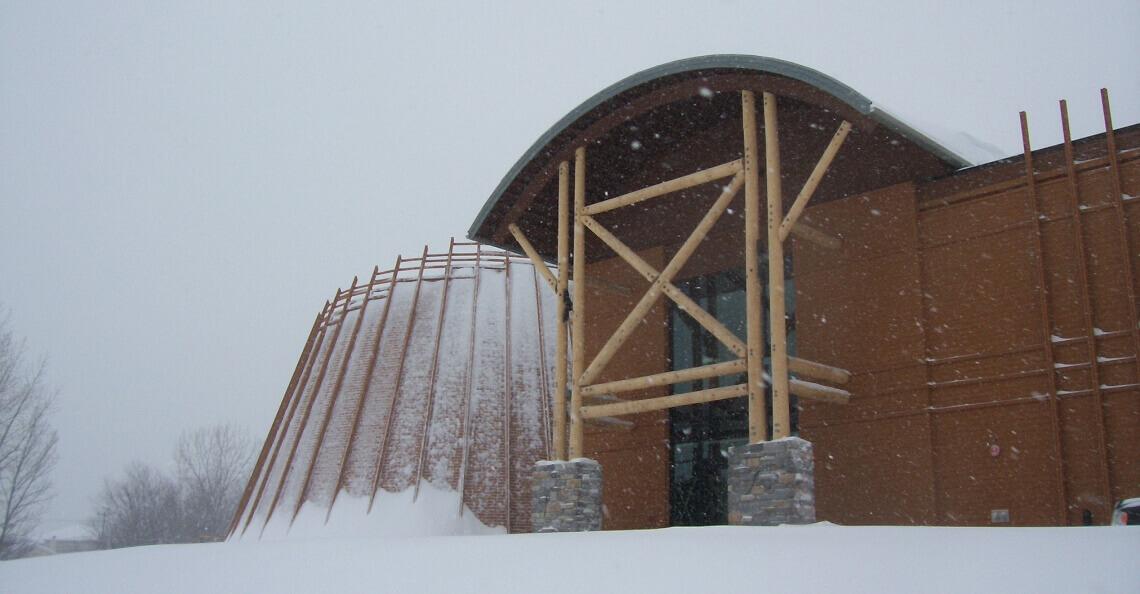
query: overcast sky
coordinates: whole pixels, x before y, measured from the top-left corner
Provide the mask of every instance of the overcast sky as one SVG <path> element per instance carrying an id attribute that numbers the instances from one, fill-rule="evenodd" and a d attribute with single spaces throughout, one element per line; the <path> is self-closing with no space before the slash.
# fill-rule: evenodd
<path id="1" fill-rule="evenodd" d="M 674 9 L 661 2 L 343 2 L 332 5 L 285 2 L 0 2 L 0 304 L 33 353 L 49 356 L 48 381 L 60 391 L 55 421 L 60 437 L 51 524 L 84 521 L 103 479 L 134 459 L 165 466 L 181 431 L 225 420 L 247 427 L 260 443 L 268 429 L 316 314 L 337 288 L 424 247 L 445 251 L 449 236 L 462 237 L 496 184 L 533 141 L 577 104 L 629 74 L 676 59 L 715 53 L 761 54 L 795 62 L 830 75 L 944 143 L 958 145 L 963 132 L 1010 155 L 1021 151 L 1018 111 L 1027 110 L 1036 148 L 1062 141 L 1057 100 L 1068 99 L 1074 137 L 1103 132 L 1098 89 L 1109 88 L 1116 127 L 1140 123 L 1140 1 L 913 2 L 809 3 L 720 1 Z"/>

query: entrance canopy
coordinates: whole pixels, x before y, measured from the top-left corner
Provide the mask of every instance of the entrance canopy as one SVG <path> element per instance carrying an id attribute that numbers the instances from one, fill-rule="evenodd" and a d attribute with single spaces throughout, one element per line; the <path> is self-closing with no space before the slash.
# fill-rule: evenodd
<path id="1" fill-rule="evenodd" d="M 906 181 L 924 179 L 967 167 L 971 163 L 872 105 L 871 101 L 847 86 L 812 69 L 776 59 L 742 55 L 714 55 L 675 61 L 634 74 L 591 97 L 548 130 L 514 165 L 485 204 L 468 233 L 469 239 L 519 252 L 519 248 L 507 227 L 514 223 L 522 229 L 544 259 L 553 260 L 557 248 L 558 164 L 571 160 L 577 147 L 586 147 L 592 157 L 585 185 L 600 192 L 586 196 L 589 204 L 736 160 L 743 157 L 740 91 L 768 92 L 778 97 L 781 122 L 779 128 L 784 187 L 796 188 L 806 180 L 841 122 L 847 120 L 853 129 L 816 191 L 813 201 L 824 202 Z M 706 206 L 691 193 L 680 193 L 610 213 L 602 223 L 611 229 L 619 229 L 633 250 L 663 243 L 660 230 L 635 223 L 660 214 L 679 219 L 698 218 Z M 590 249 L 591 261 L 609 253 L 605 250 Z M 784 195 L 785 210 L 796 195 Z"/>

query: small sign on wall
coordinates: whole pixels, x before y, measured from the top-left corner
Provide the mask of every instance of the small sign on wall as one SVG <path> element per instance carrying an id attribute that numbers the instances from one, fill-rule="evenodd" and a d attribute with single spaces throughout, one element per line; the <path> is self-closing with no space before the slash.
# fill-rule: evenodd
<path id="1" fill-rule="evenodd" d="M 1010 522 L 1010 515 L 1008 509 L 995 509 L 991 511 L 991 523 L 1006 523 Z"/>

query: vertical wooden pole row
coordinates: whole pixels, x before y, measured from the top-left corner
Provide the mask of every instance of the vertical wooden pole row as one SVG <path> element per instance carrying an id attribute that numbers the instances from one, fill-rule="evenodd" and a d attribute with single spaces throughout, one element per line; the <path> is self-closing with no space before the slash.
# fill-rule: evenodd
<path id="1" fill-rule="evenodd" d="M 1124 280 L 1127 286 L 1126 295 L 1129 303 L 1130 325 L 1134 348 L 1138 355 L 1135 362 L 1137 373 L 1137 381 L 1140 381 L 1140 314 L 1137 309 L 1137 297 L 1131 260 L 1137 252 L 1131 248 L 1127 231 L 1128 223 L 1123 203 L 1122 173 L 1120 169 L 1107 89 L 1101 88 L 1102 107 L 1106 131 L 1106 142 L 1108 150 L 1114 200 L 1113 205 L 1117 213 L 1118 231 L 1123 252 Z"/>
<path id="2" fill-rule="evenodd" d="M 586 199 L 585 190 L 586 158 L 585 147 L 579 147 L 575 154 L 574 203 L 573 274 L 573 324 L 571 397 L 570 412 L 571 425 L 569 455 L 570 459 L 582 457 L 584 436 L 583 423 L 579 413 L 582 404 L 581 379 L 585 370 L 585 351 L 586 267 L 587 261 L 585 228 L 582 218 Z"/>
<path id="3" fill-rule="evenodd" d="M 1056 478 L 1057 498 L 1055 511 L 1057 515 L 1057 525 L 1063 526 L 1067 524 L 1067 497 L 1065 483 L 1065 468 L 1059 407 L 1060 401 L 1057 391 L 1054 353 L 1052 345 L 1052 321 L 1049 308 L 1049 296 L 1045 273 L 1043 232 L 1041 224 L 1041 210 L 1036 185 L 1034 167 L 1026 113 L 1023 110 L 1020 114 L 1027 187 L 1030 205 L 1029 216 L 1032 220 L 1034 229 L 1036 274 L 1039 288 L 1038 299 L 1041 315 L 1042 333 L 1050 407 L 1050 418 L 1053 429 L 1053 453 L 1057 462 L 1058 473 Z"/>
<path id="4" fill-rule="evenodd" d="M 320 370 L 314 383 L 307 404 L 298 424 L 294 439 L 288 455 L 284 463 L 283 470 L 266 515 L 270 519 L 280 499 L 303 434 L 308 426 L 308 421 L 323 386 L 323 382 L 327 374 L 328 366 L 337 345 L 347 312 L 347 306 L 350 300 L 350 292 L 344 296 L 345 306 L 342 312 L 340 321 L 336 323 L 331 340 L 321 364 Z M 330 309 L 326 325 L 331 323 L 335 307 L 342 295 L 338 288 L 337 295 Z"/>
<path id="5" fill-rule="evenodd" d="M 478 302 L 480 289 L 480 282 L 482 273 L 481 260 L 481 245 L 477 243 L 473 273 L 473 289 L 468 355 L 466 374 L 468 379 L 464 386 L 464 401 L 463 406 L 465 413 L 463 424 L 463 434 L 462 449 L 459 473 L 457 481 L 457 489 L 459 496 L 459 515 L 463 516 L 465 505 L 465 493 L 467 470 L 470 459 L 470 453 L 472 437 L 472 402 L 474 378 L 474 359 L 476 343 Z"/>
<path id="6" fill-rule="evenodd" d="M 557 263 L 556 304 L 556 348 L 553 405 L 553 417 L 554 423 L 552 441 L 555 460 L 567 460 L 566 439 L 567 435 L 566 418 L 566 405 L 568 333 L 568 314 L 567 310 L 569 265 L 569 224 L 570 202 L 569 190 L 570 178 L 569 163 L 564 161 L 559 166 Z"/>
<path id="7" fill-rule="evenodd" d="M 328 403 L 325 408 L 321 425 L 314 444 L 314 449 L 308 463 L 297 501 L 290 517 L 290 524 L 294 521 L 307 496 L 319 451 L 323 444 L 332 415 L 335 404 L 340 395 L 347 369 L 353 354 L 357 337 L 365 315 L 369 295 L 374 281 L 374 277 L 369 282 L 363 294 L 361 305 L 348 342 L 332 388 L 329 393 Z M 347 320 L 347 316 L 352 299 L 357 289 L 358 278 L 354 277 L 346 299 L 341 322 L 342 327 Z"/>
<path id="8" fill-rule="evenodd" d="M 1061 99 L 1060 104 L 1071 211 L 1081 294 L 1085 306 L 1084 311 L 1087 349 L 1090 368 L 1090 378 L 1097 420 L 1096 435 L 1100 458 L 1100 472 L 1104 490 L 1102 494 L 1106 512 L 1110 511 L 1112 503 L 1112 488 L 1106 444 L 1105 423 L 1099 373 L 1097 340 L 1095 334 L 1095 315 L 1086 263 L 1087 256 L 1081 215 L 1076 166 L 1073 151 L 1066 101 Z"/>
<path id="9" fill-rule="evenodd" d="M 395 414 L 395 406 L 399 398 L 399 391 L 402 383 L 405 360 L 413 329 L 417 304 L 428 256 L 428 247 L 425 245 L 420 261 L 416 282 L 408 312 L 408 318 L 401 347 L 397 361 L 397 368 L 394 375 L 392 396 L 389 406 L 384 432 L 379 441 L 381 448 L 367 509 L 370 513 L 377 492 L 380 487 L 385 463 L 387 459 L 388 449 L 388 443 Z M 396 270 L 393 274 L 398 275 L 400 270 Z"/>
<path id="10" fill-rule="evenodd" d="M 431 363 L 427 385 L 424 419 L 421 430 L 420 453 L 417 463 L 413 485 L 413 504 L 418 498 L 418 494 L 426 461 L 428 448 L 430 444 L 429 435 L 433 412 L 435 388 L 440 347 L 442 336 L 455 243 L 454 238 L 450 238 L 442 282 L 440 302 Z"/>
<path id="11" fill-rule="evenodd" d="M 236 529 L 251 497 L 256 484 L 269 469 L 264 465 L 278 433 L 281 429 L 282 421 L 295 396 L 295 389 L 311 354 L 319 330 L 324 312 L 323 310 L 316 317 L 296 367 L 270 429 L 269 433 L 254 466 L 254 470 L 249 479 L 237 506 L 226 536 L 232 536 Z"/>
<path id="12" fill-rule="evenodd" d="M 779 237 L 779 226 L 783 219 L 782 208 L 783 201 L 779 152 L 776 97 L 766 91 L 763 95 L 765 138 L 767 199 L 770 343 L 773 419 L 772 439 L 778 439 L 791 436 L 789 388 L 786 335 L 784 262 L 783 245 Z"/>
<path id="13" fill-rule="evenodd" d="M 744 131 L 745 215 L 746 317 L 747 363 L 749 438 L 750 444 L 767 440 L 767 419 L 765 399 L 765 383 L 763 377 L 763 308 L 759 270 L 760 220 L 762 215 L 759 198 L 759 167 L 755 96 L 752 91 L 742 91 L 742 123 Z"/>
<path id="14" fill-rule="evenodd" d="M 323 344 L 328 328 L 331 304 L 326 301 L 321 313 L 318 317 L 321 328 L 307 362 L 305 372 L 297 385 L 288 411 L 282 425 L 283 429 L 279 435 L 277 444 L 274 448 L 267 464 L 267 470 L 251 506 L 251 512 L 247 518 L 243 532 L 247 529 L 268 485 L 270 473 L 276 463 L 277 458 L 292 425 L 292 419 L 296 412 L 308 381 Z"/>
<path id="15" fill-rule="evenodd" d="M 344 474 L 349 454 L 358 431 L 362 409 L 368 396 L 375 367 L 383 337 L 383 332 L 392 301 L 396 279 L 403 259 L 398 255 L 389 279 L 384 303 L 376 329 L 376 336 L 374 344 L 369 356 L 363 381 L 360 389 L 356 407 L 354 411 L 352 424 L 338 466 L 337 485 L 326 511 L 326 524 L 330 516 L 340 491 L 344 486 Z M 366 298 L 370 298 L 379 274 L 378 267 L 374 267 L 370 288 Z"/>

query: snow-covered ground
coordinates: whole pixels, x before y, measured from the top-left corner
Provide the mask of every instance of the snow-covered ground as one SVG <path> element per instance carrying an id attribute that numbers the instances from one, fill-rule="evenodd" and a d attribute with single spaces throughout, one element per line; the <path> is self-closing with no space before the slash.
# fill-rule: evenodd
<path id="1" fill-rule="evenodd" d="M 1140 529 L 1130 527 L 1045 528 L 844 527 L 828 524 L 766 528 L 719 527 L 567 534 L 344 538 L 316 538 L 146 547 L 0 562 L 0 592 L 188 592 L 495 592 L 763 592 L 1140 592 Z"/>

